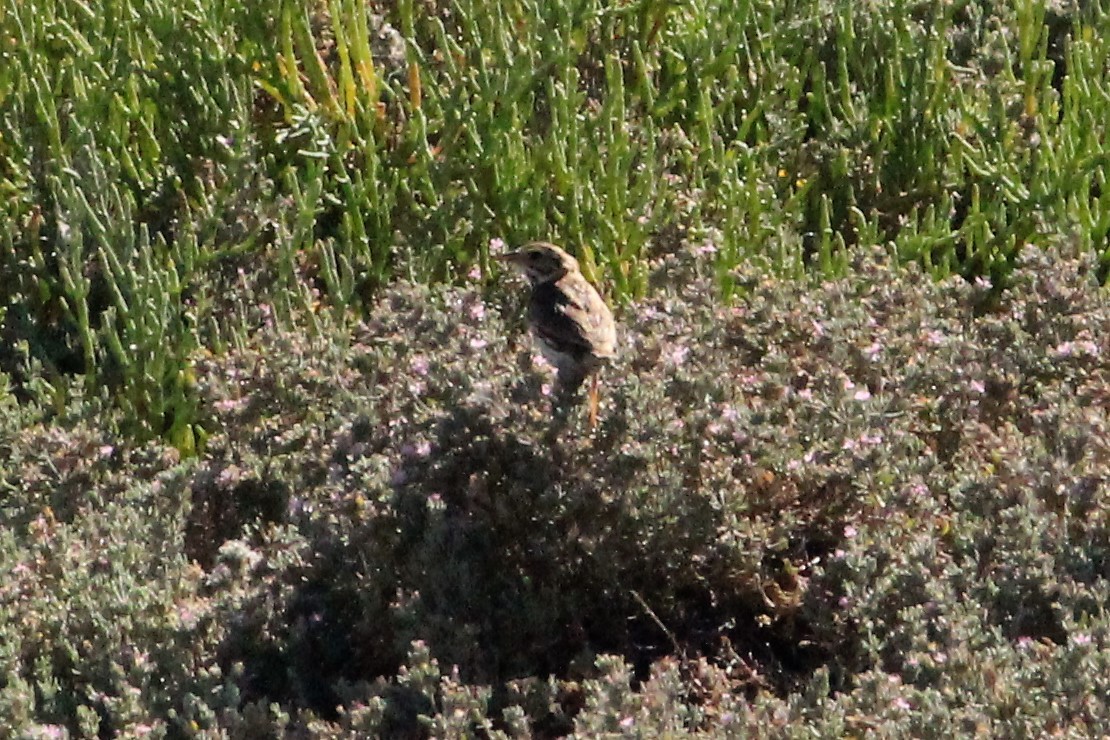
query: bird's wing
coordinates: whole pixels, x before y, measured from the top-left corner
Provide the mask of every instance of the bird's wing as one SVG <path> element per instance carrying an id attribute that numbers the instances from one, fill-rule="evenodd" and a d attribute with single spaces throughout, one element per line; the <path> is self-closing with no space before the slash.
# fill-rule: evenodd
<path id="1" fill-rule="evenodd" d="M 530 315 L 533 329 L 539 337 L 557 351 L 578 357 L 590 354 L 591 346 L 586 327 L 581 322 L 583 311 L 576 303 L 573 297 L 554 283 L 546 283 L 534 286 L 530 308 Z"/>
<path id="2" fill-rule="evenodd" d="M 615 352 L 615 333 L 611 316 L 603 301 L 593 288 L 583 279 L 571 282 L 566 280 L 534 286 L 531 304 L 531 318 L 537 334 L 556 349 L 580 357 L 588 355 L 607 358 Z"/>

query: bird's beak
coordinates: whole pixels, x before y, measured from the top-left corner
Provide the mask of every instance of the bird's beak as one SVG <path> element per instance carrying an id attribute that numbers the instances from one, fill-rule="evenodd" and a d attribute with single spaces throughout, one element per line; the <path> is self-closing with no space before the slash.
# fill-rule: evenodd
<path id="1" fill-rule="evenodd" d="M 504 254 L 496 255 L 495 254 L 494 259 L 499 262 L 505 262 L 514 265 L 518 265 L 522 262 L 523 254 L 522 252 L 512 252 Z"/>

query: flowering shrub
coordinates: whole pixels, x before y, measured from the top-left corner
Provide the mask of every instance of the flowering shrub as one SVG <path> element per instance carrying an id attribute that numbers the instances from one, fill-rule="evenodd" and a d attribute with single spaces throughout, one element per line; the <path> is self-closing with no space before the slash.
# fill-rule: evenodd
<path id="1" fill-rule="evenodd" d="M 713 298 L 710 257 L 693 250 L 660 266 L 656 298 L 620 310 L 622 354 L 603 374 L 600 424 L 590 430 L 583 405 L 558 408 L 523 324 L 521 298 L 401 284 L 387 289 L 353 334 L 326 339 L 267 328 L 229 355 L 195 358 L 202 424 L 214 432 L 200 458 L 184 464 L 158 446 L 132 448 L 109 435 L 94 399 L 73 401 L 60 426 L 39 423 L 32 405 L 2 407 L 5 500 L 0 541 L 1 720 L 7 734 L 254 737 L 290 733 L 311 737 L 617 734 L 923 734 L 1031 735 L 1093 732 L 1110 722 L 1107 505 L 1110 311 L 1087 262 L 1028 251 L 1008 290 L 955 278 L 938 284 L 875 255 L 859 257 L 841 279 L 806 285 L 735 272 L 736 303 L 723 307 Z"/>

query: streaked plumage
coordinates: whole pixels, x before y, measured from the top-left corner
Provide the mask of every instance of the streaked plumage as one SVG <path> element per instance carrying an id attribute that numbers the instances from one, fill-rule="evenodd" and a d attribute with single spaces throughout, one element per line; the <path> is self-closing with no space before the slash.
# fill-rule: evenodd
<path id="1" fill-rule="evenodd" d="M 522 270 L 532 287 L 529 309 L 529 324 L 545 358 L 557 368 L 559 387 L 566 391 L 575 391 L 602 362 L 616 355 L 616 327 L 610 310 L 596 290 L 582 274 L 574 257 L 555 245 L 543 242 L 532 242 L 515 252 L 498 257 Z"/>

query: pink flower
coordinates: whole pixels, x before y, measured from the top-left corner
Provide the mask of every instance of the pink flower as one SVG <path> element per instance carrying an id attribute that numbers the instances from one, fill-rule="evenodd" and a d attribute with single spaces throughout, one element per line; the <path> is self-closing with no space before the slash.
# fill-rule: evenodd
<path id="1" fill-rule="evenodd" d="M 408 458 L 421 458 L 426 457 L 430 454 L 431 446 L 425 439 L 415 444 L 409 443 L 402 445 L 400 452 L 403 457 Z"/>
<path id="2" fill-rule="evenodd" d="M 695 255 L 700 257 L 715 254 L 718 250 L 717 246 L 710 240 L 708 239 L 694 249 Z"/>
<path id="3" fill-rule="evenodd" d="M 1079 341 L 1070 341 L 1064 342 L 1056 346 L 1053 351 L 1054 355 L 1058 357 L 1087 356 L 1094 357 L 1099 355 L 1101 351 L 1099 347 L 1093 342 L 1085 340 Z"/>
<path id="4" fill-rule="evenodd" d="M 187 628 L 191 628 L 196 625 L 201 615 L 192 602 L 186 601 L 176 604 L 176 615 L 180 623 Z"/>
<path id="5" fill-rule="evenodd" d="M 902 697 L 897 697 L 892 701 L 892 705 L 896 708 L 904 711 L 908 711 L 912 709 L 912 706 L 909 701 Z"/>
<path id="6" fill-rule="evenodd" d="M 226 413 L 238 410 L 246 405 L 246 399 L 242 398 L 238 399 L 222 399 L 215 402 L 214 406 L 216 410 L 222 413 Z"/>
<path id="7" fill-rule="evenodd" d="M 737 381 L 742 388 L 749 389 L 755 387 L 761 379 L 761 376 L 754 373 L 742 373 L 737 379 Z"/>
<path id="8" fill-rule="evenodd" d="M 683 345 L 679 345 L 672 349 L 668 356 L 672 364 L 676 366 L 681 366 L 686 360 L 689 354 L 689 347 Z"/>
<path id="9" fill-rule="evenodd" d="M 851 525 L 846 525 L 844 528 L 844 536 L 849 539 L 856 537 L 858 533 L 857 529 Z"/>
<path id="10" fill-rule="evenodd" d="M 410 360 L 410 368 L 415 375 L 426 376 L 428 372 L 429 367 L 427 358 L 421 355 L 417 355 Z"/>
<path id="11" fill-rule="evenodd" d="M 855 392 L 853 398 L 857 401 L 865 401 L 871 399 L 872 396 L 870 392 L 867 388 L 863 388 Z"/>
<path id="12" fill-rule="evenodd" d="M 489 253 L 492 255 L 502 254 L 505 250 L 505 242 L 500 238 L 490 238 L 488 246 Z"/>
<path id="13" fill-rule="evenodd" d="M 235 465 L 230 465 L 221 471 L 217 477 L 217 484 L 223 488 L 228 488 L 233 486 L 239 482 L 243 477 L 242 471 Z"/>

